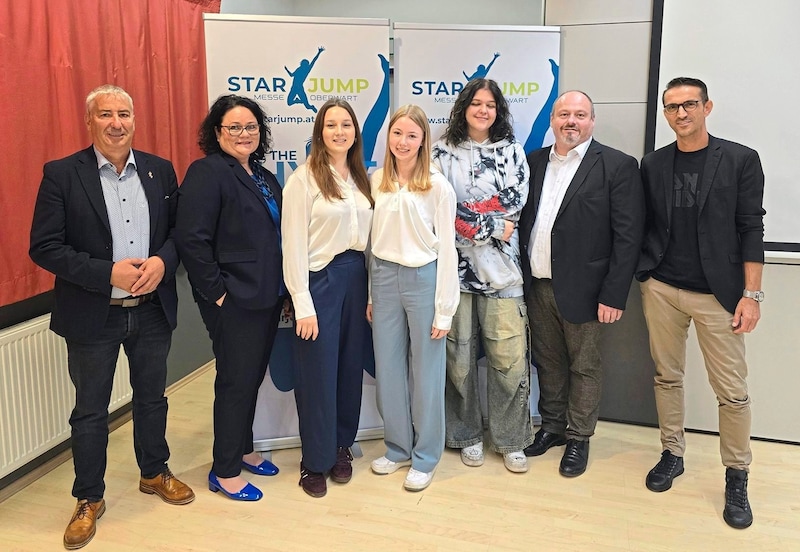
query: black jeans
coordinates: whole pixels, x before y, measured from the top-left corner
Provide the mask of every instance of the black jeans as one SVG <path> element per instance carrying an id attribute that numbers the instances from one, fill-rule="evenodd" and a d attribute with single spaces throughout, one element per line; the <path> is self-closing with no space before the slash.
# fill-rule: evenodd
<path id="1" fill-rule="evenodd" d="M 149 302 L 136 307 L 111 306 L 104 329 L 96 336 L 79 340 L 67 339 L 69 375 L 76 389 L 76 402 L 70 418 L 75 479 L 72 494 L 78 499 L 98 500 L 104 496 L 104 477 L 107 461 L 108 427 L 108 410 L 120 345 L 124 348 L 130 367 L 130 381 L 133 391 L 133 436 L 136 459 L 143 477 L 154 477 L 164 470 L 170 454 L 165 436 L 167 409 L 167 400 L 165 396 L 167 366 L 166 362 L 171 343 L 172 332 L 161 306 L 156 302 Z"/>

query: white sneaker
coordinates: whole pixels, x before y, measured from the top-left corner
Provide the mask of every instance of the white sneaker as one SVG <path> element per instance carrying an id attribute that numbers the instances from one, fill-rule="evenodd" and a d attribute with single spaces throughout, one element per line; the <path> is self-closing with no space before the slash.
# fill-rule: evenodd
<path id="1" fill-rule="evenodd" d="M 524 473 L 528 471 L 528 466 L 527 459 L 523 451 L 516 451 L 509 453 L 504 453 L 503 456 L 505 467 L 510 471 L 516 473 Z"/>
<path id="2" fill-rule="evenodd" d="M 484 462 L 483 441 L 478 443 L 461 449 L 461 458 L 463 463 L 468 466 L 475 467 L 482 466 Z"/>
<path id="3" fill-rule="evenodd" d="M 411 459 L 398 462 L 394 462 L 383 456 L 376 459 L 371 462 L 371 468 L 374 473 L 384 475 L 396 472 L 399 468 L 409 466 L 411 465 Z"/>
<path id="4" fill-rule="evenodd" d="M 417 470 L 412 467 L 407 474 L 404 484 L 404 488 L 409 491 L 420 491 L 428 487 L 432 480 L 435 470 L 426 473 Z"/>

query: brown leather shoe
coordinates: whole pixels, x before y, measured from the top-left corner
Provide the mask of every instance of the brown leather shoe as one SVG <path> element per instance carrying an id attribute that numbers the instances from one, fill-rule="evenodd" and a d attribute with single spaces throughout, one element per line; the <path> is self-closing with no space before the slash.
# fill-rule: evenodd
<path id="1" fill-rule="evenodd" d="M 175 505 L 183 505 L 192 502 L 195 498 L 195 494 L 189 486 L 183 483 L 174 476 L 168 467 L 165 471 L 153 478 L 140 478 L 139 491 L 148 494 L 157 494 L 167 503 Z"/>
<path id="2" fill-rule="evenodd" d="M 353 457 L 349 449 L 345 447 L 339 447 L 337 451 L 337 457 L 336 462 L 330 471 L 331 480 L 337 483 L 347 483 L 351 480 L 352 474 L 352 466 L 351 464 Z"/>
<path id="3" fill-rule="evenodd" d="M 307 494 L 315 498 L 319 498 L 325 496 L 327 492 L 326 478 L 324 473 L 313 472 L 309 470 L 301 463 L 301 477 L 299 481 L 299 484 Z"/>
<path id="4" fill-rule="evenodd" d="M 105 502 L 102 498 L 99 502 L 89 502 L 86 498 L 78 501 L 71 520 L 65 530 L 63 542 L 65 548 L 69 550 L 73 550 L 81 548 L 90 542 L 94 536 L 96 531 L 96 520 L 102 516 L 105 511 Z"/>

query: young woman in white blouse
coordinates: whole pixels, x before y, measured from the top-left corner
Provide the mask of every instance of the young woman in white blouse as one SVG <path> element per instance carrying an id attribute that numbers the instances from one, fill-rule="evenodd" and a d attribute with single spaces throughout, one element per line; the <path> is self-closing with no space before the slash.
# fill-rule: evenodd
<path id="1" fill-rule="evenodd" d="M 371 228 L 373 202 L 362 153 L 362 138 L 354 112 L 346 100 L 334 99 L 323 104 L 315 118 L 309 159 L 288 178 L 283 195 L 282 239 L 284 278 L 294 306 L 296 338 L 294 342 L 295 390 L 302 450 L 300 485 L 307 494 L 317 498 L 327 494 L 326 473 L 337 483 L 347 483 L 352 475 L 350 448 L 354 441 L 358 427 L 362 390 L 362 370 L 372 354 L 370 328 L 365 316 L 367 301 L 367 276 L 364 253 Z"/>
<path id="2" fill-rule="evenodd" d="M 456 197 L 453 188 L 440 172 L 430 165 L 430 133 L 426 115 L 419 106 L 407 105 L 400 108 L 390 119 L 384 167 L 373 174 L 372 191 L 375 203 L 371 241 L 372 258 L 370 268 L 371 302 L 366 315 L 372 321 L 375 356 L 378 406 L 384 421 L 384 437 L 387 453 L 370 464 L 375 473 L 388 474 L 410 465 L 404 485 L 407 490 L 420 491 L 429 485 L 445 446 L 445 339 L 458 305 L 460 295 L 455 240 Z"/>

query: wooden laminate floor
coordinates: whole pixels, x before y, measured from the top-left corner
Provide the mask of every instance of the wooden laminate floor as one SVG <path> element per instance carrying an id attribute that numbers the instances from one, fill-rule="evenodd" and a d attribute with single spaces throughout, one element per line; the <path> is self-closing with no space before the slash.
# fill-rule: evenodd
<path id="1" fill-rule="evenodd" d="M 724 499 L 724 468 L 720 465 L 717 437 L 689 433 L 685 472 L 667 493 L 652 493 L 644 487 L 645 474 L 660 457 L 657 429 L 601 422 L 591 442 L 590 467 L 583 476 L 568 480 L 557 473 L 562 447 L 531 460 L 528 474 L 507 473 L 500 456 L 489 452 L 483 468 L 464 467 L 457 451 L 446 450 L 431 487 L 417 494 L 402 490 L 405 469 L 389 476 L 372 475 L 368 462 L 385 452 L 381 441 L 362 441 L 364 456 L 354 460 L 354 477 L 347 486 L 329 482 L 328 495 L 320 500 L 306 496 L 298 486 L 299 449 L 274 451 L 273 460 L 282 470 L 273 478 L 246 475 L 266 493 L 259 503 L 239 503 L 207 490 L 206 479 L 210 463 L 213 370 L 208 370 L 170 396 L 168 436 L 172 452 L 170 466 L 177 476 L 194 488 L 198 498 L 187 506 L 172 506 L 138 491 L 138 474 L 133 453 L 130 421 L 111 434 L 106 482 L 107 510 L 87 551 L 375 550 L 380 551 L 636 551 L 800 551 L 800 446 L 753 442 L 754 460 L 749 491 L 756 522 L 747 530 L 730 529 L 721 518 Z M 73 474 L 71 460 L 59 466 L 0 504 L 0 551 L 62 551 L 61 536 L 75 504 L 70 492 Z"/>

